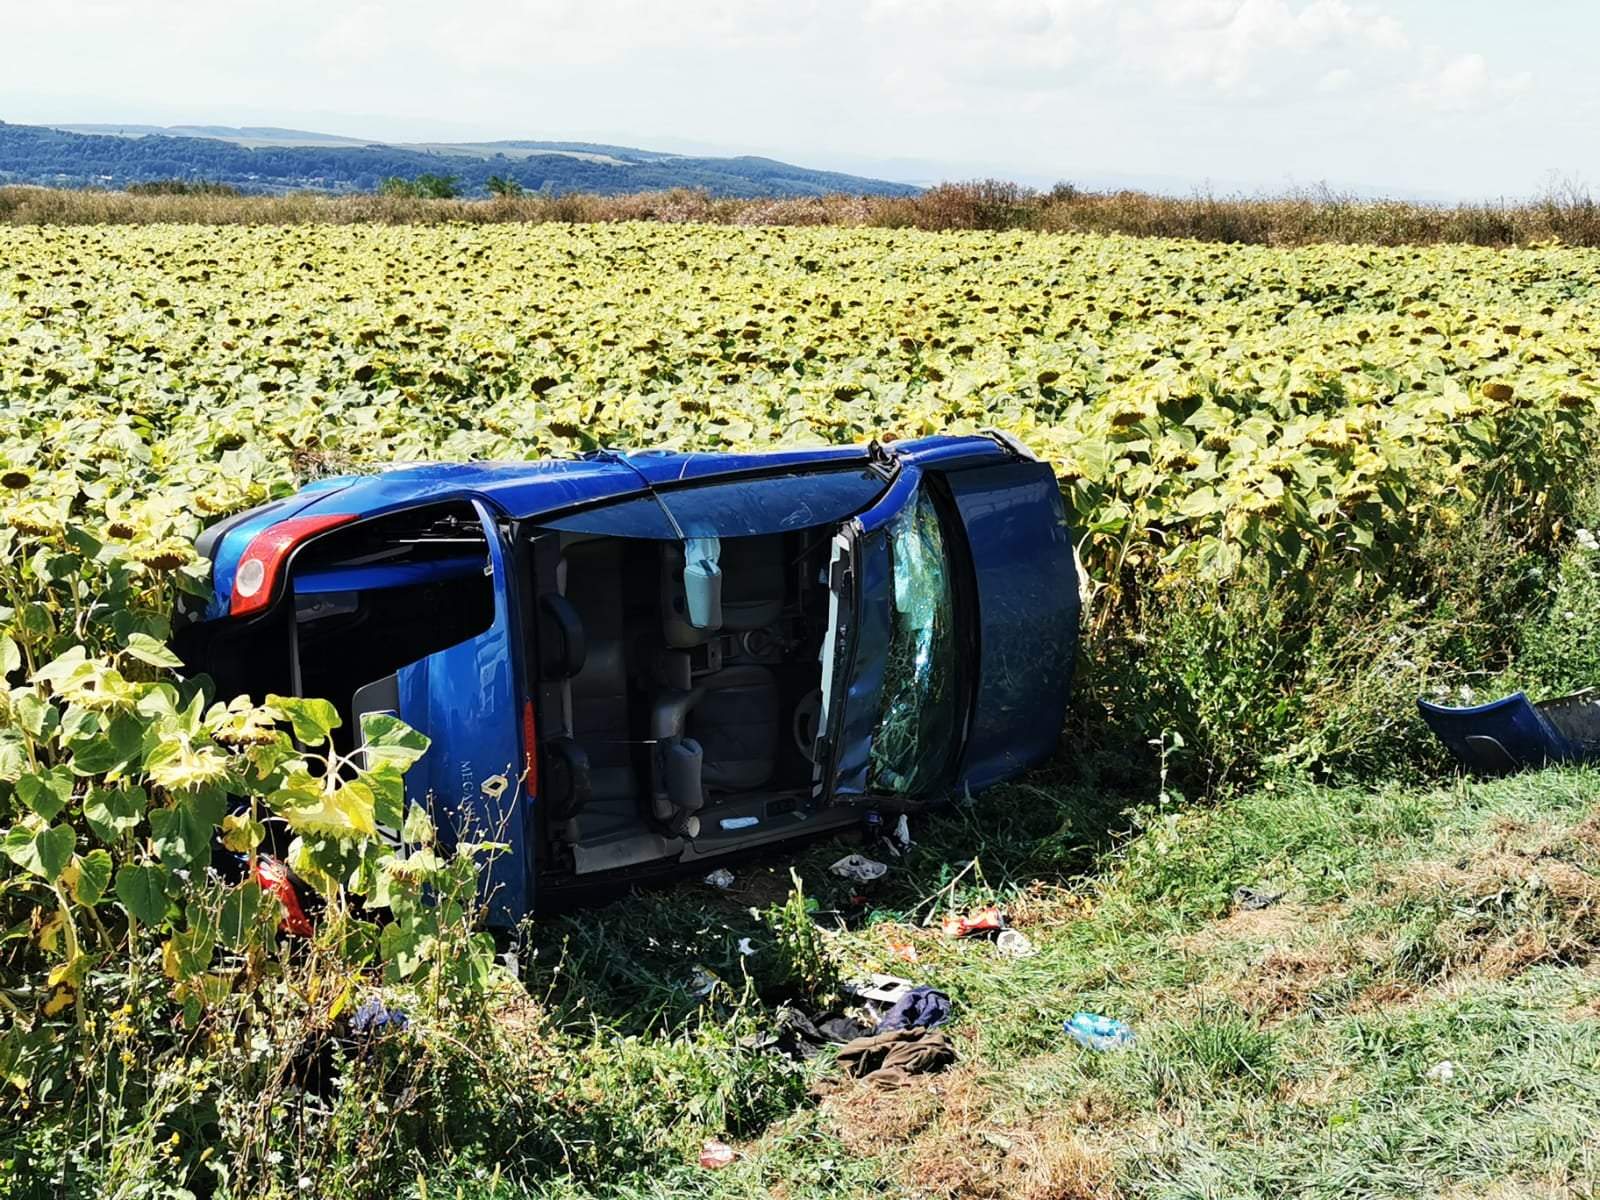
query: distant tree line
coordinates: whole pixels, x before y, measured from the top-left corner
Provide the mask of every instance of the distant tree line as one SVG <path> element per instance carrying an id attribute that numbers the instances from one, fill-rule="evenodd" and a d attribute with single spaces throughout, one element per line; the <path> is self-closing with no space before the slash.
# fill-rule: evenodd
<path id="1" fill-rule="evenodd" d="M 831 172 L 816 171 L 762 158 L 705 158 L 665 155 L 614 147 L 591 149 L 572 143 L 575 153 L 488 153 L 481 157 L 381 145 L 361 146 L 248 147 L 219 139 L 154 135 L 134 137 L 76 133 L 0 122 L 0 182 L 123 189 L 132 185 L 177 180 L 225 184 L 246 192 L 279 192 L 308 189 L 336 192 L 376 192 L 394 180 L 436 188 L 449 179 L 449 191 L 417 193 L 432 196 L 518 195 L 524 192 L 616 195 L 684 187 L 700 189 L 719 197 L 796 197 L 835 194 L 911 195 L 917 188 Z"/>

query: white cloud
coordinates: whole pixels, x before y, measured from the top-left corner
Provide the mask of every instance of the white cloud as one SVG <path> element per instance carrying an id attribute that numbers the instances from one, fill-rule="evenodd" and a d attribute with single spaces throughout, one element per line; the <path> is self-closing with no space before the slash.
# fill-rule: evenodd
<path id="1" fill-rule="evenodd" d="M 1408 93 L 1416 103 L 1426 108 L 1445 113 L 1464 113 L 1506 100 L 1530 90 L 1533 80 L 1532 74 L 1526 71 L 1503 77 L 1494 75 L 1485 56 L 1479 53 L 1467 53 L 1444 59 L 1435 48 L 1425 53 L 1421 68 L 1409 84 Z"/>
<path id="2" fill-rule="evenodd" d="M 1383 185 L 1398 174 L 1433 182 L 1422 161 L 1453 168 L 1445 133 L 1492 142 L 1491 120 L 1514 100 L 1548 142 L 1537 168 L 1595 169 L 1571 156 L 1592 142 L 1568 129 L 1600 107 L 1581 87 L 1581 36 L 1560 39 L 1568 67 L 1557 72 L 1546 47 L 1494 37 L 1493 23 L 1524 33 L 1515 13 L 1471 21 L 1442 0 L 1016 0 L 449 0 L 211 0 L 202 13 L 188 0 L 0 0 L 6 55 L 0 82 L 0 119 L 305 124 L 373 137 L 588 137 L 639 142 L 675 137 L 795 157 L 895 156 L 1068 174 L 1088 165 L 1172 176 L 1282 180 L 1287 173 Z M 1587 29 L 1600 32 L 1600 8 Z"/>

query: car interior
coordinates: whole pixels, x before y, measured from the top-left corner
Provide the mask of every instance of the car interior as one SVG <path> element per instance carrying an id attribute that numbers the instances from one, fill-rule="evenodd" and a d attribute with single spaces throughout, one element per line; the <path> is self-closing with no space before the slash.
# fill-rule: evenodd
<path id="1" fill-rule="evenodd" d="M 541 793 L 555 849 L 581 874 L 671 856 L 688 840 L 701 846 L 749 837 L 785 817 L 799 819 L 809 804 L 821 678 L 820 656 L 830 608 L 825 572 L 833 528 L 826 526 L 749 537 L 658 540 L 545 530 L 532 537 L 532 560 L 539 600 Z"/>

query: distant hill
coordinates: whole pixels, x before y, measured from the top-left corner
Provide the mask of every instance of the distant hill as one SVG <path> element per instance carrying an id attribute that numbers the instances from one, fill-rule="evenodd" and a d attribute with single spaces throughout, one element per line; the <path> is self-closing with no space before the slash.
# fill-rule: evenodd
<path id="1" fill-rule="evenodd" d="M 373 191 L 385 177 L 413 178 L 424 173 L 458 176 L 463 194 L 483 194 L 490 175 L 513 179 L 529 192 L 614 194 L 690 186 L 728 197 L 787 197 L 831 194 L 910 195 L 919 190 L 911 185 L 801 167 L 761 157 L 699 157 L 585 142 L 510 141 L 394 144 L 274 127 L 87 125 L 52 127 L 0 123 L 0 183 L 30 183 L 61 187 L 124 187 L 130 184 L 175 179 L 222 182 L 249 192 L 274 193 L 304 189 L 343 192 Z"/>

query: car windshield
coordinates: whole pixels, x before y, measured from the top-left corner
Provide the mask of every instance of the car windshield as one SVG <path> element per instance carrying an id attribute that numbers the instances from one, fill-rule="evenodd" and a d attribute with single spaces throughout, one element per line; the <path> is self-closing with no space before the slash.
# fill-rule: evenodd
<path id="1" fill-rule="evenodd" d="M 890 531 L 893 596 L 892 624 L 887 656 L 882 708 L 870 755 L 872 782 L 878 788 L 901 795 L 919 795 L 937 787 L 958 740 L 954 735 L 960 711 L 957 677 L 956 631 L 944 531 L 935 503 L 924 490 L 915 504 L 895 519 Z"/>

